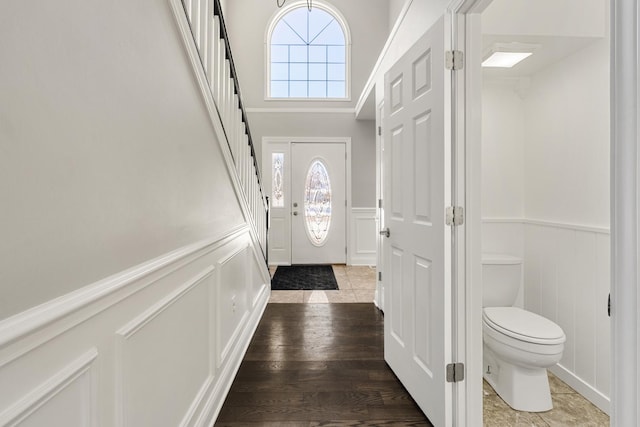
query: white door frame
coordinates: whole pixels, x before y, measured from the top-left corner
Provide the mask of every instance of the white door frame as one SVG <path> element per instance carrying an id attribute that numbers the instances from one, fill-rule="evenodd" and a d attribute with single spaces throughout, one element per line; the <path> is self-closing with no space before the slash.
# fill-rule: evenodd
<path id="1" fill-rule="evenodd" d="M 611 340 L 612 346 L 611 371 L 612 375 L 610 420 L 612 426 L 639 425 L 640 415 L 638 405 L 640 381 L 640 351 L 638 347 L 640 340 L 639 316 L 640 274 L 638 267 L 640 239 L 638 235 L 640 219 L 638 207 L 640 200 L 640 187 L 638 180 L 640 157 L 638 147 L 640 140 L 638 133 L 640 122 L 638 115 L 640 106 L 640 95 L 637 90 L 640 70 L 638 66 L 640 43 L 638 33 L 640 26 L 639 10 L 636 0 L 611 0 L 611 7 L 611 138 Z"/>
<path id="2" fill-rule="evenodd" d="M 374 303 L 383 313 L 385 309 L 384 302 L 384 274 L 382 269 L 383 261 L 383 241 L 379 232 L 383 227 L 382 205 L 383 191 L 382 173 L 383 157 L 383 137 L 380 125 L 382 123 L 384 100 L 376 106 L 376 123 L 377 127 L 376 132 L 376 200 L 375 204 L 376 208 L 376 288 L 374 298 Z"/>
<path id="3" fill-rule="evenodd" d="M 262 152 L 263 176 L 264 188 L 268 196 L 271 197 L 271 175 L 270 170 L 265 165 L 270 164 L 265 156 L 271 151 L 265 148 L 272 144 L 277 144 L 281 146 L 287 146 L 287 152 L 291 154 L 291 143 L 341 143 L 345 144 L 346 160 L 345 159 L 346 184 L 346 199 L 347 203 L 346 210 L 346 219 L 345 239 L 347 250 L 346 261 L 347 265 L 351 264 L 350 238 L 351 234 L 352 208 L 352 186 L 351 163 L 351 137 L 300 137 L 278 136 L 266 136 L 262 138 Z M 290 193 L 291 190 L 291 173 L 284 179 Z M 279 264 L 282 265 L 290 265 L 291 261 L 291 257 L 289 257 L 289 262 Z M 289 242 L 289 252 L 291 255 L 291 242 Z"/>
<path id="4" fill-rule="evenodd" d="M 611 0 L 611 50 L 610 54 L 611 78 L 611 196 L 611 372 L 610 421 L 612 426 L 640 425 L 640 410 L 637 403 L 640 398 L 640 315 L 637 308 L 640 304 L 640 271 L 638 264 L 640 253 L 640 185 L 638 181 L 640 156 L 640 94 L 639 90 L 640 70 L 638 63 L 640 56 L 640 9 L 635 0 Z M 467 267 L 466 296 L 471 305 L 467 312 L 467 345 L 477 347 L 482 341 L 481 321 L 478 312 L 481 305 L 480 255 L 480 206 L 481 70 L 479 66 L 482 52 L 479 15 L 492 0 L 462 0 L 457 7 L 466 31 L 464 51 L 465 55 L 464 89 L 466 93 L 464 107 L 458 112 L 465 115 L 466 153 L 467 253 Z M 482 395 L 473 378 L 474 384 L 469 383 L 466 403 L 469 425 L 474 425 L 482 416 Z M 478 363 L 467 356 L 468 372 L 475 372 Z"/>

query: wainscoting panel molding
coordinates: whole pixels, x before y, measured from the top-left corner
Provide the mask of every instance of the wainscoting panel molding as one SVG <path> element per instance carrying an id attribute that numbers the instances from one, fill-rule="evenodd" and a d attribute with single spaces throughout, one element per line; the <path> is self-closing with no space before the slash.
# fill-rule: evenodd
<path id="1" fill-rule="evenodd" d="M 378 234 L 376 228 L 376 208 L 352 208 L 350 232 L 349 253 L 348 264 L 353 265 L 376 265 L 377 238 Z"/>
<path id="2" fill-rule="evenodd" d="M 16 425 L 25 426 L 62 425 L 72 427 L 97 426 L 95 379 L 93 377 L 93 363 L 98 355 L 97 349 L 93 348 L 87 352 L 61 370 L 29 393 L 13 405 L 0 414 L 0 426 Z"/>
<path id="3" fill-rule="evenodd" d="M 153 425 L 208 426 L 214 422 L 269 298 L 269 274 L 256 238 L 246 224 L 196 244 L 190 245 L 85 287 L 78 291 L 0 322 L 0 425 L 40 426 L 45 425 L 86 426 L 101 425 L 124 426 Z"/>
<path id="4" fill-rule="evenodd" d="M 210 376 L 210 353 L 211 325 L 204 320 L 208 319 L 210 309 L 209 290 L 213 285 L 214 266 L 210 266 L 177 289 L 118 331 L 117 365 L 120 402 L 116 402 L 122 412 L 122 425 L 178 425 L 199 392 Z"/>

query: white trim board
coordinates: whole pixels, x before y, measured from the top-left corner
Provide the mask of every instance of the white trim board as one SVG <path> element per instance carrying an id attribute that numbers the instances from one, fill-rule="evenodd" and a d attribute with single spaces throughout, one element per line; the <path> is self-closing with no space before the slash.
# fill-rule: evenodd
<path id="1" fill-rule="evenodd" d="M 610 410 L 611 400 L 600 392 L 574 374 L 574 373 L 568 370 L 558 363 L 549 369 L 551 372 L 575 390 L 582 396 L 598 407 L 600 409 L 607 414 L 610 414 Z"/>
<path id="2" fill-rule="evenodd" d="M 258 113 L 279 114 L 285 113 L 290 114 L 294 113 L 313 114 L 350 114 L 355 115 L 355 108 L 311 108 L 299 107 L 295 108 L 277 107 L 262 107 L 260 108 L 247 108 L 244 110 L 248 113 Z"/>
<path id="3" fill-rule="evenodd" d="M 80 309 L 107 297 L 122 289 L 134 284 L 151 275 L 161 269 L 174 265 L 174 269 L 180 268 L 183 264 L 189 262 L 203 250 L 212 251 L 244 233 L 250 231 L 248 225 L 242 225 L 220 235 L 178 249 L 82 288 L 6 319 L 0 322 L 0 349 L 16 340 L 56 321 Z M 156 279 L 144 283 L 143 287 L 152 284 Z M 0 358 L 0 367 L 8 361 Z M 117 303 L 120 299 L 109 302 L 109 306 Z M 143 288 L 136 286 L 136 292 Z M 53 334 L 49 339 L 63 332 Z"/>
<path id="4" fill-rule="evenodd" d="M 610 234 L 610 228 L 590 226 L 579 224 L 568 223 L 551 221 L 525 218 L 482 218 L 482 223 L 512 223 L 528 225 L 535 225 L 555 228 L 559 228 L 603 234 Z"/>
<path id="5" fill-rule="evenodd" d="M 370 74 L 359 97 L 355 107 L 355 113 L 358 115 L 365 104 L 372 90 L 374 89 L 377 75 L 384 59 L 389 50 L 391 45 L 407 14 L 410 7 L 414 0 L 406 0 L 392 29 Z"/>

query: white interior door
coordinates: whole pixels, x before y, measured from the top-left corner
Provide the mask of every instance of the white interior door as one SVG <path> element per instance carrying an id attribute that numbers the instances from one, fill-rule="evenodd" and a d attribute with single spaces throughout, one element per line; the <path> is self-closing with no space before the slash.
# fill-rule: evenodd
<path id="1" fill-rule="evenodd" d="M 384 239 L 385 305 L 385 359 L 406 388 L 434 425 L 445 426 L 452 423 L 452 385 L 446 382 L 446 364 L 451 362 L 450 229 L 445 224 L 445 208 L 450 180 L 448 165 L 450 144 L 446 139 L 444 37 L 445 26 L 443 17 L 385 74 L 384 139 L 384 222 L 389 231 L 389 237 Z"/>
<path id="2" fill-rule="evenodd" d="M 337 264 L 346 262 L 346 158 L 345 143 L 291 143 L 291 248 L 291 264 Z"/>

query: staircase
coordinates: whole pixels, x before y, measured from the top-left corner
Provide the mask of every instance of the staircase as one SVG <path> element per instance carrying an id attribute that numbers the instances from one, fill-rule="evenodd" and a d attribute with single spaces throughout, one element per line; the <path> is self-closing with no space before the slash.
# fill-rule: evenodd
<path id="1" fill-rule="evenodd" d="M 243 105 L 240 88 L 222 12 L 222 8 L 219 0 L 182 0 L 184 12 L 188 20 L 191 32 L 215 107 L 216 113 L 221 123 L 232 163 L 231 167 L 235 172 L 240 197 L 266 262 L 268 253 L 267 244 L 269 205 L 268 198 L 264 192 L 246 112 Z"/>

